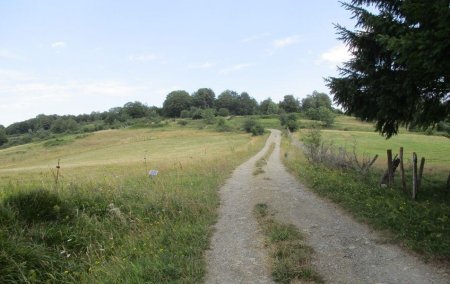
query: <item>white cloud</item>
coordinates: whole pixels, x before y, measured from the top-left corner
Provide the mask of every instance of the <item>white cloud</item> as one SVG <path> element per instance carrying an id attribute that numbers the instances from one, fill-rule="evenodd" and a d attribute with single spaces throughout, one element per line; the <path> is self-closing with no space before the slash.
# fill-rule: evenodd
<path id="1" fill-rule="evenodd" d="M 0 59 L 15 60 L 22 61 L 26 59 L 24 57 L 17 54 L 8 50 L 2 50 L 4 49 L 0 50 Z"/>
<path id="2" fill-rule="evenodd" d="M 158 57 L 156 54 L 152 53 L 147 53 L 143 54 L 140 54 L 130 55 L 129 58 L 130 61 L 144 62 L 153 61 L 159 58 Z"/>
<path id="3" fill-rule="evenodd" d="M 222 69 L 220 73 L 227 74 L 237 71 L 247 68 L 251 66 L 251 64 L 245 63 L 240 63 L 242 64 L 237 64 L 232 66 L 228 68 Z"/>
<path id="4" fill-rule="evenodd" d="M 292 45 L 298 42 L 299 41 L 299 37 L 296 35 L 292 36 L 291 36 L 279 39 L 273 41 L 273 44 L 275 48 L 282 48 L 287 46 Z"/>
<path id="5" fill-rule="evenodd" d="M 142 93 L 147 93 L 148 85 L 142 84 L 130 84 L 126 82 L 111 80 L 90 81 L 74 80 L 73 81 L 63 80 L 54 81 L 53 79 L 45 78 L 34 75 L 11 70 L 0 69 L 0 124 L 7 125 L 14 122 L 30 118 L 40 113 L 52 114 L 50 113 L 66 114 L 70 113 L 75 114 L 103 109 L 107 106 L 119 105 L 130 98 L 138 97 Z"/>
<path id="6" fill-rule="evenodd" d="M 66 42 L 62 41 L 59 41 L 51 43 L 51 47 L 56 49 L 61 48 L 65 48 L 67 46 Z"/>
<path id="7" fill-rule="evenodd" d="M 335 67 L 337 65 L 341 64 L 346 61 L 347 61 L 351 58 L 351 54 L 349 52 L 347 48 L 344 44 L 339 44 L 335 46 L 334 46 L 323 53 L 321 55 L 319 62 L 320 63 L 324 62 L 329 64 L 331 67 Z"/>

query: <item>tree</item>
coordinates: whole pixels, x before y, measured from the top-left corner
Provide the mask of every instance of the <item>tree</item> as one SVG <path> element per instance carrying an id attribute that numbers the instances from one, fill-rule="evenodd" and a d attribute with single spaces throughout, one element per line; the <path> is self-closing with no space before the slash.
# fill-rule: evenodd
<path id="1" fill-rule="evenodd" d="M 214 106 L 215 99 L 215 95 L 214 91 L 208 88 L 201 88 L 192 94 L 192 102 L 193 106 L 204 109 L 209 108 L 213 108 Z"/>
<path id="2" fill-rule="evenodd" d="M 8 142 L 8 140 L 5 129 L 3 125 L 0 125 L 0 146 L 1 146 L 6 143 Z"/>
<path id="3" fill-rule="evenodd" d="M 237 105 L 236 114 L 241 115 L 250 115 L 254 114 L 258 106 L 257 102 L 254 98 L 250 97 L 248 93 L 246 92 L 242 92 L 238 97 L 237 101 Z"/>
<path id="4" fill-rule="evenodd" d="M 237 114 L 237 112 L 239 101 L 239 96 L 237 92 L 229 90 L 225 90 L 225 91 L 221 93 L 218 97 L 216 101 L 216 108 L 220 109 L 221 108 L 225 108 L 229 110 L 231 114 Z"/>
<path id="5" fill-rule="evenodd" d="M 279 104 L 279 107 L 289 113 L 290 112 L 298 112 L 300 109 L 300 104 L 298 100 L 299 99 L 294 98 L 294 96 L 292 95 L 285 95 L 283 101 L 282 100 Z"/>
<path id="6" fill-rule="evenodd" d="M 124 105 L 122 109 L 124 113 L 128 115 L 132 118 L 141 118 L 146 116 L 147 115 L 148 107 L 140 102 L 138 101 L 134 101 L 136 102 L 129 102 Z"/>
<path id="7" fill-rule="evenodd" d="M 259 108 L 259 112 L 262 114 L 274 114 L 278 113 L 278 105 L 274 102 L 273 102 L 271 98 L 267 98 L 267 99 L 261 102 Z"/>
<path id="8" fill-rule="evenodd" d="M 166 96 L 166 99 L 163 104 L 163 112 L 166 116 L 171 117 L 179 117 L 182 110 L 189 110 L 192 104 L 192 97 L 186 91 L 182 90 L 176 90 L 178 91 L 173 91 Z"/>
<path id="9" fill-rule="evenodd" d="M 302 98 L 301 110 L 306 111 L 310 108 L 314 108 L 325 107 L 329 109 L 332 109 L 330 97 L 327 94 L 318 92 L 317 91 L 313 91 L 312 95 L 307 95 L 307 97 L 303 99 Z"/>
<path id="10" fill-rule="evenodd" d="M 391 1 L 387 0 L 353 0 L 348 3 L 343 3 L 343 7 L 352 12 L 357 21 L 354 32 L 342 26 L 336 25 L 341 40 L 347 44 L 353 58 L 344 63 L 343 67 L 339 69 L 341 77 L 331 77 L 326 80 L 335 101 L 348 113 L 368 121 L 376 121 L 376 130 L 388 137 L 398 133 L 399 126 L 408 126 L 412 124 L 425 128 L 450 117 L 450 61 L 447 57 L 450 53 L 450 12 L 448 0 Z"/>

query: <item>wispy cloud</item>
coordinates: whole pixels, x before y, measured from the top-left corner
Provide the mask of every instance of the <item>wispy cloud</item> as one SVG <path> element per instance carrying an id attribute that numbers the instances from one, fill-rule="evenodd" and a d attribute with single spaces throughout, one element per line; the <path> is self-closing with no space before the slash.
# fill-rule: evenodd
<path id="1" fill-rule="evenodd" d="M 245 69 L 251 66 L 251 64 L 245 63 L 240 63 L 227 68 L 221 70 L 222 75 L 223 74 L 227 74 Z"/>
<path id="2" fill-rule="evenodd" d="M 0 59 L 14 60 L 21 61 L 25 60 L 25 57 L 22 56 L 8 50 L 0 49 Z"/>
<path id="3" fill-rule="evenodd" d="M 82 80 L 56 80 L 32 74 L 11 70 L 0 69 L 0 123 L 5 125 L 31 117 L 40 113 L 80 113 L 84 111 L 89 111 L 97 109 L 101 109 L 104 104 L 114 101 L 124 101 L 128 98 L 137 96 L 141 93 L 147 93 L 148 85 L 144 84 L 132 84 L 123 81 L 109 80 L 90 81 Z M 79 102 L 87 99 L 90 101 L 91 109 L 85 110 L 86 106 Z"/>
<path id="4" fill-rule="evenodd" d="M 266 33 L 268 32 L 264 33 L 252 35 L 248 37 L 241 39 L 241 42 L 245 43 L 250 42 L 256 41 L 264 38 L 270 36 L 270 33 Z"/>
<path id="5" fill-rule="evenodd" d="M 294 35 L 287 37 L 278 39 L 273 41 L 273 46 L 276 48 L 282 48 L 291 45 L 296 44 L 299 40 L 299 39 L 298 35 Z"/>
<path id="6" fill-rule="evenodd" d="M 153 61 L 159 58 L 158 57 L 156 54 L 152 53 L 145 53 L 143 54 L 138 54 L 130 55 L 129 58 L 130 61 L 141 62 L 146 62 Z"/>
<path id="7" fill-rule="evenodd" d="M 51 47 L 57 49 L 61 48 L 65 48 L 67 45 L 67 43 L 63 41 L 57 41 L 52 43 L 51 42 Z"/>
<path id="8" fill-rule="evenodd" d="M 349 52 L 347 48 L 344 44 L 339 44 L 337 45 L 332 47 L 323 53 L 321 55 L 319 61 L 318 59 L 318 63 L 325 63 L 329 64 L 333 68 L 337 65 L 341 64 L 346 61 L 347 61 L 351 58 L 351 54 Z"/>

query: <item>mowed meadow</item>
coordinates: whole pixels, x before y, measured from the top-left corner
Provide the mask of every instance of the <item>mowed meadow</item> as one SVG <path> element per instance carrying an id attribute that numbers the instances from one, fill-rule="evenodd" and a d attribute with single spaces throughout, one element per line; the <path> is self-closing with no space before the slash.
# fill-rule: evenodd
<path id="1" fill-rule="evenodd" d="M 236 166 L 262 148 L 266 136 L 253 137 L 248 134 L 209 131 L 173 125 L 162 128 L 152 129 L 129 129 L 101 131 L 85 135 L 70 135 L 38 143 L 33 143 L 0 150 L 0 245 L 3 249 L 0 258 L 0 283 L 56 283 L 171 283 L 175 282 L 200 283 L 205 272 L 204 251 L 208 248 L 211 225 L 215 222 L 218 203 L 217 189 Z M 156 176 L 150 178 L 147 172 L 153 169 L 159 171 Z M 56 180 L 58 159 L 60 163 L 57 185 Z"/>

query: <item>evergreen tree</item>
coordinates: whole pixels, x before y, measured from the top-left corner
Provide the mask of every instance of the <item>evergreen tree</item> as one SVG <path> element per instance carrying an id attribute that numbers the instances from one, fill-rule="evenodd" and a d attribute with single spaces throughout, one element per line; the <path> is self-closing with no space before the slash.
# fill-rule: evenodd
<path id="1" fill-rule="evenodd" d="M 341 39 L 346 43 L 353 57 L 340 68 L 340 77 L 330 77 L 327 81 L 336 102 L 342 106 L 346 112 L 368 121 L 376 121 L 376 130 L 389 137 L 397 133 L 400 125 L 412 125 L 427 127 L 450 117 L 450 9 L 448 0 L 405 0 L 401 1 L 381 0 L 353 0 L 347 3 L 343 3 L 343 7 L 352 12 L 357 21 L 354 32 L 340 25 L 336 26 Z"/>

